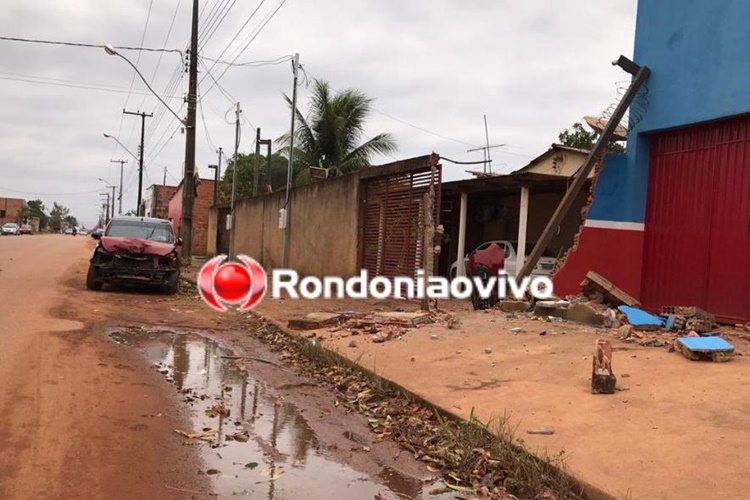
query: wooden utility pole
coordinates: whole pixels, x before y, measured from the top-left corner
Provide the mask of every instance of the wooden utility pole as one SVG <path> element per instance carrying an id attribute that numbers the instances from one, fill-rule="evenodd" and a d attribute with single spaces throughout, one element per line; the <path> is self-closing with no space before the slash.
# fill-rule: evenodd
<path id="1" fill-rule="evenodd" d="M 256 131 L 255 152 L 254 171 L 253 194 L 255 196 L 257 196 L 259 190 L 260 174 L 260 163 L 261 129 L 257 127 Z"/>
<path id="2" fill-rule="evenodd" d="M 421 302 L 421 310 L 430 311 L 429 299 L 426 293 L 428 280 L 434 274 L 435 236 L 436 231 L 433 216 L 436 198 L 435 187 L 435 179 L 437 172 L 436 160 L 433 155 L 430 160 L 430 183 L 428 192 L 423 196 L 424 214 L 424 256 L 423 265 L 425 276 L 424 296 Z"/>
<path id="3" fill-rule="evenodd" d="M 191 35 L 189 62 L 189 87 L 187 99 L 187 118 L 185 123 L 186 133 L 186 140 L 182 200 L 181 230 L 182 246 L 181 253 L 185 264 L 190 265 L 192 253 L 194 191 L 194 179 L 196 136 L 197 73 L 198 61 L 198 34 L 199 0 L 193 0 Z"/>

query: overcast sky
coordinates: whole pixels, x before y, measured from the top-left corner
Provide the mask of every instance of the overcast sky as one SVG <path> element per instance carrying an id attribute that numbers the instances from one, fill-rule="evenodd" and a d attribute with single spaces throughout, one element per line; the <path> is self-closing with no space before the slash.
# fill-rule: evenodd
<path id="1" fill-rule="evenodd" d="M 196 159 L 202 178 L 214 175 L 206 166 L 217 161 L 218 146 L 231 156 L 234 147 L 233 102 L 240 101 L 244 116 L 240 152 L 251 152 L 257 126 L 265 138 L 275 139 L 289 128 L 290 114 L 281 93 L 292 94 L 292 63 L 256 66 L 229 66 L 209 59 L 240 63 L 274 60 L 297 52 L 309 78 L 327 79 L 335 89 L 358 88 L 376 100 L 366 133 L 391 132 L 399 143 L 398 159 L 434 153 L 460 161 L 483 160 L 483 151 L 466 152 L 485 143 L 483 115 L 487 115 L 490 145 L 507 144 L 491 150 L 494 171 L 508 171 L 522 166 L 556 142 L 558 133 L 588 114 L 600 114 L 617 99 L 616 83 L 626 81 L 628 75 L 610 63 L 621 54 L 632 57 L 637 0 L 585 0 L 547 1 L 473 0 L 469 2 L 442 0 L 285 1 L 263 29 L 259 28 L 283 0 L 201 0 L 202 47 L 199 52 L 221 90 L 200 66 L 202 100 L 199 108 Z M 0 41 L 0 154 L 3 162 L 0 195 L 64 203 L 88 228 L 96 224 L 104 182 L 119 184 L 119 164 L 109 160 L 125 159 L 123 211 L 136 208 L 138 162 L 103 132 L 115 136 L 136 156 L 140 138 L 140 117 L 122 114 L 123 109 L 155 114 L 146 120 L 144 192 L 152 183 L 160 183 L 177 184 L 183 170 L 185 137 L 172 114 L 151 94 L 125 60 L 107 55 L 102 49 Z M 4 0 L 0 15 L 0 36 L 132 47 L 185 49 L 188 43 L 192 0 Z M 184 117 L 183 95 L 187 92 L 188 74 L 176 72 L 181 62 L 179 53 L 122 50 L 177 113 Z M 444 181 L 470 176 L 464 170 L 482 168 L 444 163 Z M 307 110 L 308 87 L 299 87 L 299 108 Z M 394 157 L 380 157 L 375 163 L 393 162 Z"/>

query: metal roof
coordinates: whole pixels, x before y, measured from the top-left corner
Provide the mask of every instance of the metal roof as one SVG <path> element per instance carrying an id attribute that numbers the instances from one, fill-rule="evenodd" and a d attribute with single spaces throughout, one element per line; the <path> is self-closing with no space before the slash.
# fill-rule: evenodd
<path id="1" fill-rule="evenodd" d="M 565 190 L 570 182 L 572 182 L 572 178 L 563 176 L 530 172 L 521 172 L 511 174 L 447 182 L 443 183 L 441 187 L 443 196 L 465 192 L 471 193 L 486 192 L 518 192 L 522 186 L 527 186 L 533 190 Z"/>

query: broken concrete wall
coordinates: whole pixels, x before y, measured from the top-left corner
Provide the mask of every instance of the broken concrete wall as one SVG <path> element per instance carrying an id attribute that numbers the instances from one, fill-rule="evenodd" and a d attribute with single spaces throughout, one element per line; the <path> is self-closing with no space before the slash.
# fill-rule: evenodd
<path id="1" fill-rule="evenodd" d="M 593 187 L 593 199 L 586 213 L 586 219 L 577 237 L 577 241 L 555 273 L 553 279 L 555 293 L 560 296 L 578 293 L 580 285 L 589 271 L 594 271 L 606 277 L 624 291 L 636 298 L 640 296 L 644 228 L 641 202 L 633 197 L 634 188 L 625 154 L 608 154 L 604 158 Z"/>

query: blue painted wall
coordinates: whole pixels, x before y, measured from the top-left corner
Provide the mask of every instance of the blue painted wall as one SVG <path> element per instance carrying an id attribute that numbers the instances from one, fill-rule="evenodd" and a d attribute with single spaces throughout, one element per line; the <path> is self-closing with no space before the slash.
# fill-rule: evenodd
<path id="1" fill-rule="evenodd" d="M 648 82 L 648 110 L 634 131 L 646 132 L 750 112 L 750 2 L 746 0 L 639 0 L 638 5 L 634 59 L 637 64 L 647 66 L 652 70 Z"/>
<path id="2" fill-rule="evenodd" d="M 646 191 L 647 178 L 642 175 L 636 175 L 636 171 L 629 167 L 627 154 L 607 154 L 604 159 L 603 167 L 598 176 L 593 202 L 587 213 L 587 219 L 593 220 L 643 223 Z"/>
<path id="3" fill-rule="evenodd" d="M 645 218 L 648 178 L 650 133 L 750 112 L 750 0 L 638 0 L 634 63 L 648 66 L 651 72 L 646 84 L 648 90 L 644 113 L 639 103 L 631 106 L 631 111 L 642 116 L 629 135 L 627 156 L 608 156 L 598 182 L 594 202 L 587 215 L 588 219 L 643 223 Z"/>

